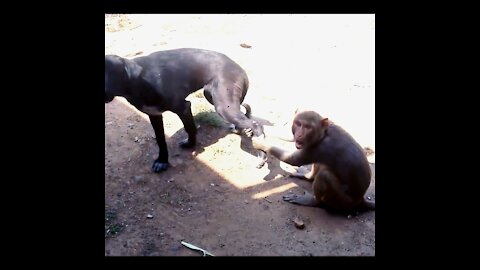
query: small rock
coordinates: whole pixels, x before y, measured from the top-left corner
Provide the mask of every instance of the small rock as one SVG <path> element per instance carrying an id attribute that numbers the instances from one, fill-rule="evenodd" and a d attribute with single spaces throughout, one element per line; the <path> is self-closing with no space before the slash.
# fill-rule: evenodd
<path id="1" fill-rule="evenodd" d="M 246 200 L 243 202 L 246 204 L 248 204 L 248 201 Z"/>
<path id="2" fill-rule="evenodd" d="M 152 219 L 153 217 L 153 215 L 149 214 L 147 216 L 148 219 Z"/>
<path id="3" fill-rule="evenodd" d="M 141 140 L 136 136 L 134 139 L 135 142 L 139 142 Z"/>
<path id="4" fill-rule="evenodd" d="M 215 184 L 213 183 L 209 184 L 212 186 L 215 186 Z"/>
<path id="5" fill-rule="evenodd" d="M 367 198 L 368 200 L 372 200 L 372 199 L 369 195 Z"/>
<path id="6" fill-rule="evenodd" d="M 347 219 L 351 219 L 352 217 L 352 215 L 348 215 L 347 218 Z"/>
<path id="7" fill-rule="evenodd" d="M 111 122 L 108 122 L 104 125 L 109 125 L 113 123 L 114 122 L 109 121 Z"/>
<path id="8" fill-rule="evenodd" d="M 301 229 L 303 229 L 305 226 L 303 221 L 298 218 L 295 218 L 294 220 L 294 224 L 296 228 Z"/>
<path id="9" fill-rule="evenodd" d="M 134 176 L 134 180 L 137 181 L 139 181 L 143 179 L 143 177 L 141 176 Z"/>
<path id="10" fill-rule="evenodd" d="M 240 46 L 244 48 L 250 48 L 253 46 L 243 43 L 241 43 Z"/>

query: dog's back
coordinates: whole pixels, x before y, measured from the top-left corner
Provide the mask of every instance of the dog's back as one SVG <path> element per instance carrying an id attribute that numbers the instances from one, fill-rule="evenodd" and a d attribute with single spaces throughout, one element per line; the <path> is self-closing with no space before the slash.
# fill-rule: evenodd
<path id="1" fill-rule="evenodd" d="M 242 88 L 248 88 L 248 78 L 245 71 L 236 63 L 232 59 L 221 53 L 202 49 L 188 48 L 177 49 L 155 52 L 149 55 L 135 58 L 132 60 L 148 71 L 154 73 L 163 74 L 161 73 L 176 74 L 173 76 L 183 76 L 178 80 L 184 82 L 189 81 L 192 87 L 199 89 L 206 84 L 219 77 L 223 79 L 243 83 Z"/>

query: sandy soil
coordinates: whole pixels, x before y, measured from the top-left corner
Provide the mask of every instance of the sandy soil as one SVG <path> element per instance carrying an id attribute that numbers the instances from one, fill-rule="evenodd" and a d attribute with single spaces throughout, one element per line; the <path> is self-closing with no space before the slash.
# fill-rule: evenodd
<path id="1" fill-rule="evenodd" d="M 177 144 L 186 134 L 178 117 L 169 111 L 164 114 L 164 119 L 171 166 L 166 172 L 155 174 L 150 168 L 158 152 L 153 131 L 146 116 L 131 106 L 122 98 L 117 98 L 105 107 L 105 256 L 201 256 L 200 252 L 186 248 L 179 242 L 184 241 L 205 249 L 217 256 L 338 256 L 375 255 L 375 212 L 352 216 L 333 215 L 319 208 L 297 206 L 282 201 L 282 195 L 292 192 L 299 193 L 310 184 L 287 176 L 294 168 L 271 157 L 267 165 L 261 169 L 256 169 L 257 158 L 248 139 L 228 132 L 225 128 L 199 123 L 198 144 L 194 150 L 181 150 Z M 195 47 L 215 50 L 225 53 L 245 68 L 250 78 L 250 89 L 245 101 L 252 106 L 255 116 L 281 126 L 291 117 L 295 106 L 312 107 L 349 131 L 362 146 L 369 149 L 372 171 L 375 172 L 375 42 L 374 15 L 145 15 L 113 16 L 105 16 L 105 54 L 115 54 L 125 57 L 133 57 L 160 50 L 184 47 Z M 210 106 L 199 93 L 190 96 L 195 112 Z M 375 175 L 366 196 L 375 201 Z M 306 227 L 300 230 L 294 226 L 294 218 L 302 220 Z M 251 48 L 242 48 L 241 43 L 248 44 Z"/>

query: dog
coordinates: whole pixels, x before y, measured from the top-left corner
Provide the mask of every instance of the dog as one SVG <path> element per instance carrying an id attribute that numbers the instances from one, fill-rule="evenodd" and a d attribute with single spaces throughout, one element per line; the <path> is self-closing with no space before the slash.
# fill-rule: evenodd
<path id="1" fill-rule="evenodd" d="M 165 138 L 162 114 L 165 111 L 171 111 L 178 115 L 181 120 L 189 137 L 179 143 L 182 148 L 193 148 L 196 144 L 196 137 L 197 131 L 192 115 L 190 102 L 185 100 L 188 95 L 202 88 L 204 89 L 204 96 L 215 108 L 216 112 L 228 122 L 243 131 L 248 137 L 264 135 L 263 126 L 249 118 L 252 109 L 246 104 L 242 104 L 249 86 L 249 81 L 246 73 L 240 66 L 227 56 L 218 52 L 207 50 L 191 48 L 182 48 L 155 52 L 149 55 L 138 57 L 131 60 L 115 55 L 105 55 L 105 103 L 112 101 L 115 96 L 121 96 L 138 109 L 148 115 L 155 134 L 160 153 L 152 166 L 153 171 L 157 173 L 164 171 L 169 167 L 168 158 L 168 151 Z M 261 151 L 259 155 L 262 160 L 256 168 L 262 167 L 266 160 L 266 154 Z M 241 113 L 241 105 L 245 108 L 247 114 Z"/>

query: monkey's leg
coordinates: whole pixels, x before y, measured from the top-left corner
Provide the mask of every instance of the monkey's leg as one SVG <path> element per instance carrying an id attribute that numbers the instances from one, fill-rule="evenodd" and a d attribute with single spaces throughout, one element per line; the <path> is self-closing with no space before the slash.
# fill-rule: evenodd
<path id="1" fill-rule="evenodd" d="M 342 183 L 327 167 L 322 167 L 317 174 L 312 185 L 313 190 L 316 198 L 319 202 L 323 204 L 323 208 L 340 212 L 344 213 L 348 212 L 352 212 L 358 205 L 360 201 L 356 198 L 354 198 L 347 192 L 349 187 Z"/>
<path id="2" fill-rule="evenodd" d="M 311 171 L 307 173 L 303 173 L 299 172 L 300 167 L 295 173 L 291 173 L 290 176 L 293 177 L 298 178 L 303 180 L 312 181 L 319 170 L 320 169 L 320 165 L 315 163 L 312 166 Z"/>
<path id="3" fill-rule="evenodd" d="M 357 211 L 362 212 L 375 210 L 375 202 L 366 201 L 363 197 L 361 201 L 356 208 Z"/>
<path id="4" fill-rule="evenodd" d="M 302 177 L 308 176 L 312 175 L 311 178 L 304 178 L 307 179 L 314 179 L 314 182 L 312 183 L 312 187 L 314 191 L 314 195 L 306 191 L 305 191 L 303 195 L 289 195 L 283 196 L 283 200 L 291 203 L 296 204 L 307 206 L 320 206 L 322 201 L 317 198 L 323 198 L 323 194 L 326 188 L 325 184 L 322 180 L 319 175 L 319 171 L 320 167 L 318 164 L 313 164 L 312 169 L 309 174 L 301 174 Z"/>
<path id="5" fill-rule="evenodd" d="M 308 206 L 327 206 L 336 205 L 338 198 L 334 189 L 335 189 L 338 182 L 336 178 L 326 167 L 322 166 L 317 166 L 318 172 L 314 175 L 314 179 L 312 185 L 313 195 L 307 192 L 304 193 L 304 195 L 288 195 L 283 197 L 284 201 L 296 204 Z M 313 167 L 311 171 L 314 171 Z"/>

